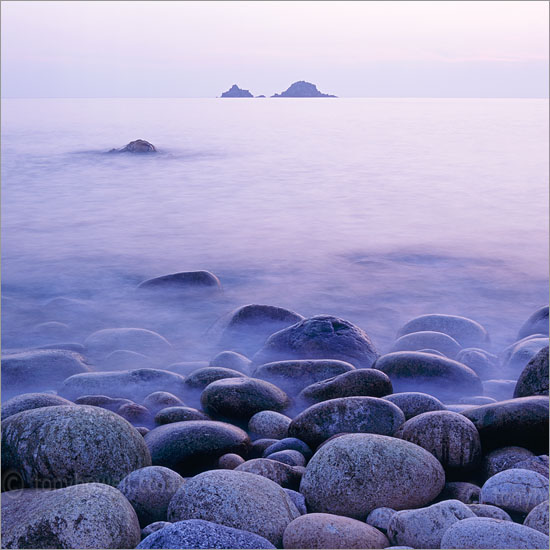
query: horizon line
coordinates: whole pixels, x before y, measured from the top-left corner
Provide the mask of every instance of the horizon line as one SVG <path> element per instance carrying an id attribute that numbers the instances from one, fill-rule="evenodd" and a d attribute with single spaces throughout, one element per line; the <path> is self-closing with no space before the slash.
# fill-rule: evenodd
<path id="1" fill-rule="evenodd" d="M 300 99 L 550 99 L 550 95 L 516 96 L 432 96 L 405 96 L 390 95 L 386 96 L 339 96 L 323 98 L 324 97 L 275 97 L 267 96 L 261 97 L 257 96 L 249 97 L 231 97 L 223 98 L 219 96 L 0 96 L 0 100 L 9 99 L 246 99 L 285 99 L 289 100 Z"/>

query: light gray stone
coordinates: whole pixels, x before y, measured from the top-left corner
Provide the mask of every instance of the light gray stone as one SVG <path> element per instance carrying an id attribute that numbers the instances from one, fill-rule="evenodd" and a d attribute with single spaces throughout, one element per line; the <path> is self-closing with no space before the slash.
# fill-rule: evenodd
<path id="1" fill-rule="evenodd" d="M 245 356 L 234 351 L 224 351 L 217 354 L 210 362 L 210 366 L 227 368 L 239 371 L 245 374 L 250 374 L 252 362 Z"/>
<path id="2" fill-rule="evenodd" d="M 461 350 L 460 344 L 452 337 L 442 332 L 432 331 L 419 331 L 406 334 L 398 338 L 392 345 L 390 350 L 391 352 L 402 351 L 419 351 L 425 349 L 432 349 L 440 352 L 453 360 Z"/>
<path id="3" fill-rule="evenodd" d="M 420 392 L 402 392 L 384 396 L 383 399 L 387 400 L 395 404 L 403 411 L 406 421 L 420 414 L 427 412 L 439 410 L 446 410 L 445 405 L 438 399 L 428 394 Z"/>
<path id="4" fill-rule="evenodd" d="M 543 306 L 532 314 L 521 327 L 518 334 L 518 338 L 523 338 L 533 334 L 537 334 L 539 333 L 548 335 L 549 331 L 549 306 Z"/>
<path id="5" fill-rule="evenodd" d="M 535 507 L 531 510 L 525 519 L 523 525 L 537 530 L 547 535 L 549 534 L 549 502 L 550 501 L 546 500 Z"/>
<path id="6" fill-rule="evenodd" d="M 468 507 L 479 517 L 486 517 L 508 521 L 513 521 L 509 514 L 500 508 L 492 505 L 475 503 L 476 504 L 469 504 Z"/>
<path id="7" fill-rule="evenodd" d="M 496 449 L 486 454 L 483 459 L 482 466 L 482 471 L 486 480 L 500 472 L 512 467 L 517 463 L 534 456 L 532 452 L 522 447 L 513 446 L 509 446 Z"/>
<path id="8" fill-rule="evenodd" d="M 234 471 L 246 472 L 262 476 L 272 481 L 285 488 L 296 489 L 300 486 L 301 475 L 294 467 L 284 463 L 266 458 L 257 458 L 245 462 L 236 467 Z"/>
<path id="9" fill-rule="evenodd" d="M 1 417 L 4 422 L 9 417 L 22 411 L 45 407 L 51 406 L 68 405 L 73 405 L 73 403 L 57 395 L 44 393 L 24 393 L 16 396 L 4 402 L 1 409 Z"/>
<path id="10" fill-rule="evenodd" d="M 376 528 L 386 535 L 388 527 L 391 517 L 397 512 L 393 508 L 385 507 L 381 507 L 373 510 L 369 513 L 366 519 L 366 523 Z"/>
<path id="11" fill-rule="evenodd" d="M 248 431 L 253 433 L 262 438 L 268 438 L 281 439 L 288 436 L 288 428 L 292 419 L 287 416 L 275 411 L 268 410 L 264 410 L 257 413 L 250 418 L 248 425 Z"/>

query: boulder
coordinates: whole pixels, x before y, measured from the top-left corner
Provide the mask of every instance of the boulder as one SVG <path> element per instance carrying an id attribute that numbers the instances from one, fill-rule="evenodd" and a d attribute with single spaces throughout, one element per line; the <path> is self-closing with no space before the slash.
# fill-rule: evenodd
<path id="1" fill-rule="evenodd" d="M 548 478 L 549 476 L 549 455 L 541 455 L 539 456 L 533 456 L 520 461 L 514 464 L 511 468 L 518 468 L 531 470 L 541 474 Z"/>
<path id="2" fill-rule="evenodd" d="M 435 456 L 446 470 L 474 470 L 480 462 L 482 457 L 480 436 L 474 424 L 462 415 L 449 411 L 433 411 L 420 414 L 404 423 L 401 433 L 401 438 L 411 442 L 425 449 Z"/>
<path id="3" fill-rule="evenodd" d="M 285 492 L 289 497 L 295 505 L 301 515 L 307 514 L 306 502 L 304 496 L 300 493 L 291 489 L 285 488 Z"/>
<path id="4" fill-rule="evenodd" d="M 437 351 L 450 358 L 454 359 L 461 350 L 460 344 L 452 337 L 442 332 L 430 331 L 419 331 L 405 334 L 397 339 L 392 345 L 390 350 L 391 352 L 404 351 L 420 351 L 424 349 L 429 349 Z"/>
<path id="5" fill-rule="evenodd" d="M 384 355 L 377 360 L 374 367 L 388 375 L 392 382 L 395 392 L 424 392 L 443 400 L 451 400 L 468 395 L 479 395 L 483 393 L 481 381 L 476 373 L 468 367 L 451 359 L 420 352 L 395 352 Z"/>
<path id="6" fill-rule="evenodd" d="M 119 409 L 115 412 L 134 426 L 151 426 L 155 423 L 153 417 L 147 408 L 135 403 L 121 405 Z"/>
<path id="7" fill-rule="evenodd" d="M 291 466 L 278 461 L 265 458 L 257 458 L 245 462 L 236 467 L 233 471 L 241 471 L 262 476 L 274 482 L 283 487 L 293 489 L 297 489 L 300 483 L 301 478 L 301 474 Z"/>
<path id="8" fill-rule="evenodd" d="M 509 358 L 504 364 L 504 369 L 508 374 L 510 378 L 515 378 L 519 376 L 531 360 L 535 358 L 542 349 L 548 349 L 548 337 L 545 336 L 540 338 L 527 338 L 511 346 L 509 354 Z"/>
<path id="9" fill-rule="evenodd" d="M 278 451 L 268 455 L 265 458 L 278 461 L 291 466 L 299 466 L 304 467 L 307 462 L 304 455 L 298 451 L 294 450 L 284 450 L 282 451 Z"/>
<path id="10" fill-rule="evenodd" d="M 467 506 L 479 517 L 486 517 L 508 521 L 513 521 L 509 514 L 500 508 L 492 505 L 484 504 L 474 503 Z"/>
<path id="11" fill-rule="evenodd" d="M 201 394 L 201 403 L 205 412 L 212 416 L 224 418 L 248 420 L 258 412 L 267 410 L 276 411 L 282 411 L 291 403 L 286 393 L 273 384 L 259 379 L 246 377 L 244 378 L 233 378 L 217 380 L 208 385 Z"/>
<path id="12" fill-rule="evenodd" d="M 516 384 L 516 380 L 498 379 L 491 379 L 482 381 L 483 389 L 483 394 L 493 398 L 497 401 L 507 400 L 512 398 Z"/>
<path id="13" fill-rule="evenodd" d="M 229 368 L 246 374 L 250 374 L 252 362 L 245 356 L 234 351 L 224 351 L 217 354 L 210 362 L 210 366 Z"/>
<path id="14" fill-rule="evenodd" d="M 448 528 L 455 523 L 466 518 L 476 518 L 475 514 L 463 503 L 457 500 L 447 500 L 427 507 L 414 510 L 407 510 L 399 511 L 392 515 L 387 530 L 388 537 L 393 545 L 406 545 L 416 548 L 441 548 L 441 539 Z"/>
<path id="15" fill-rule="evenodd" d="M 489 337 L 487 332 L 482 325 L 468 318 L 454 315 L 434 314 L 426 314 L 413 319 L 405 324 L 397 333 L 397 337 L 420 331 L 435 331 L 444 333 L 452 337 L 463 347 L 477 347 L 487 345 L 489 341 Z"/>
<path id="16" fill-rule="evenodd" d="M 370 338 L 363 330 L 346 320 L 327 315 L 319 315 L 311 318 L 306 319 L 273 334 L 267 339 L 263 346 L 254 356 L 252 360 L 257 365 L 280 360 L 301 359 L 335 359 L 349 362 L 359 368 L 370 368 L 379 356 Z"/>
<path id="17" fill-rule="evenodd" d="M 228 378 L 244 378 L 248 376 L 236 370 L 223 367 L 204 367 L 195 370 L 188 375 L 185 380 L 185 386 L 189 389 L 198 389 L 202 390 L 211 383 L 216 381 Z"/>
<path id="18" fill-rule="evenodd" d="M 331 514 L 320 513 L 304 514 L 293 521 L 285 528 L 283 539 L 283 547 L 291 549 L 371 549 L 384 548 L 388 543 L 386 536 L 370 525 L 355 519 Z"/>
<path id="19" fill-rule="evenodd" d="M 159 521 L 150 524 L 141 530 L 141 533 L 142 539 L 155 532 L 165 527 L 172 525 L 172 523 L 164 521 Z"/>
<path id="20" fill-rule="evenodd" d="M 310 404 L 331 399 L 352 396 L 361 396 L 382 397 L 393 392 L 391 381 L 384 373 L 375 369 L 357 369 L 346 372 L 342 374 L 310 385 L 303 389 L 299 396 L 300 399 Z"/>
<path id="21" fill-rule="evenodd" d="M 234 453 L 228 453 L 222 456 L 221 456 L 218 462 L 218 467 L 222 469 L 228 469 L 232 470 L 236 468 L 245 462 L 245 461 L 242 457 Z"/>
<path id="22" fill-rule="evenodd" d="M 252 98 L 253 96 L 249 90 L 240 89 L 235 83 L 230 89 L 220 95 L 223 98 Z"/>
<path id="23" fill-rule="evenodd" d="M 499 362 L 497 356 L 494 355 L 480 348 L 463 348 L 457 355 L 455 359 L 475 371 L 482 380 L 491 378 L 499 371 Z"/>
<path id="24" fill-rule="evenodd" d="M 154 522 L 166 521 L 169 502 L 185 480 L 178 474 L 172 470 L 159 466 L 149 466 L 132 472 L 119 483 L 118 489 L 128 500 L 135 510 L 142 528 Z"/>
<path id="25" fill-rule="evenodd" d="M 381 507 L 373 510 L 369 513 L 366 519 L 366 523 L 373 526 L 384 534 L 386 534 L 389 523 L 391 518 L 396 512 L 394 509 L 386 507 Z"/>
<path id="26" fill-rule="evenodd" d="M 88 405 L 107 409 L 116 412 L 119 410 L 122 405 L 127 404 L 134 404 L 134 402 L 129 399 L 119 398 L 112 398 L 107 396 L 101 395 L 85 395 L 74 399 L 74 403 L 78 405 Z"/>
<path id="27" fill-rule="evenodd" d="M 263 457 L 266 457 L 275 453 L 287 450 L 294 450 L 300 452 L 308 461 L 313 454 L 309 446 L 303 441 L 294 437 L 288 437 L 272 443 L 265 448 L 263 452 Z"/>
<path id="28" fill-rule="evenodd" d="M 548 536 L 549 532 L 549 502 L 550 501 L 546 500 L 535 507 L 531 510 L 522 524 L 526 526 L 541 532 Z"/>
<path id="29" fill-rule="evenodd" d="M 455 481 L 445 483 L 445 487 L 437 499 L 441 501 L 452 500 L 457 500 L 466 504 L 479 503 L 480 493 L 481 490 L 479 486 L 468 482 Z"/>
<path id="30" fill-rule="evenodd" d="M 221 284 L 218 278 L 212 273 L 208 271 L 191 271 L 187 272 L 180 272 L 157 277 L 146 280 L 142 282 L 138 285 L 138 289 L 181 291 L 195 291 L 200 290 L 217 291 L 221 291 Z"/>
<path id="31" fill-rule="evenodd" d="M 548 536 L 528 527 L 513 522 L 484 517 L 476 517 L 462 520 L 455 523 L 446 530 L 441 540 L 441 548 L 450 549 L 486 549 L 490 548 L 507 549 L 547 549 L 549 545 Z"/>
<path id="32" fill-rule="evenodd" d="M 291 418 L 275 411 L 267 410 L 263 410 L 252 416 L 248 424 L 248 431 L 262 438 L 267 438 L 282 439 L 288 436 L 288 428 L 291 422 Z"/>
<path id="33" fill-rule="evenodd" d="M 397 406 L 403 411 L 406 421 L 422 413 L 433 411 L 446 410 L 445 405 L 438 399 L 428 394 L 420 392 L 402 392 L 384 396 L 383 399 L 389 401 Z"/>
<path id="34" fill-rule="evenodd" d="M 115 488 L 97 483 L 87 483 L 56 490 L 27 489 L 19 492 L 13 497 L 10 492 L 2 494 L 2 548 L 102 548 L 106 549 L 133 548 L 140 542 L 140 527 L 135 511 L 123 495 Z"/>
<path id="35" fill-rule="evenodd" d="M 517 463 L 534 456 L 532 452 L 525 448 L 514 446 L 509 446 L 507 447 L 497 448 L 484 456 L 482 466 L 482 472 L 486 480 L 500 472 L 512 467 Z"/>
<path id="36" fill-rule="evenodd" d="M 161 425 L 179 422 L 199 420 L 211 420 L 208 416 L 201 411 L 190 407 L 174 406 L 176 407 L 167 407 L 161 410 L 155 415 L 154 420 L 156 424 Z"/>
<path id="37" fill-rule="evenodd" d="M 518 339 L 524 338 L 530 335 L 537 334 L 542 334 L 549 335 L 549 306 L 544 306 L 533 313 L 521 327 L 518 334 Z"/>
<path id="38" fill-rule="evenodd" d="M 529 362 L 522 372 L 517 382 L 514 392 L 514 398 L 536 395 L 549 395 L 549 347 L 547 346 L 539 351 Z"/>
<path id="39" fill-rule="evenodd" d="M 528 514 L 534 507 L 548 499 L 549 485 L 548 479 L 541 475 L 530 470 L 514 469 L 510 469 L 498 473 L 487 480 L 481 489 L 480 502 L 497 506 L 509 512 L 523 514 Z"/>
<path id="40" fill-rule="evenodd" d="M 293 419 L 289 427 L 289 435 L 305 441 L 310 447 L 316 447 L 330 437 L 339 433 L 371 433 L 392 436 L 405 420 L 402 411 L 395 405 L 382 399 L 371 397 L 346 397 L 321 402 L 308 408 Z"/>
<path id="41" fill-rule="evenodd" d="M 327 442 L 317 451 L 308 464 L 300 486 L 300 491 L 305 497 L 310 511 L 344 515 L 362 520 L 375 508 L 388 507 L 399 510 L 424 506 L 431 502 L 443 489 L 445 477 L 443 468 L 434 456 L 422 448 L 403 440 L 375 434 L 346 434 Z"/>
<path id="42" fill-rule="evenodd" d="M 120 149 L 113 149 L 109 152 L 130 153 L 136 153 L 140 154 L 147 153 L 156 153 L 157 151 L 154 145 L 145 140 L 139 139 L 130 142 L 124 147 Z"/>
<path id="43" fill-rule="evenodd" d="M 133 470 L 151 465 L 151 457 L 142 437 L 129 423 L 111 411 L 89 406 L 55 406 L 23 411 L 10 417 L 2 423 L 2 461 L 4 469 L 14 470 L 20 474 L 24 486 L 55 487 L 98 481 L 110 485 L 116 485 Z"/>
<path id="44" fill-rule="evenodd" d="M 22 411 L 51 406 L 68 405 L 73 405 L 73 403 L 57 395 L 45 393 L 24 393 L 7 400 L 1 407 L 1 417 L 3 422 L 9 417 Z"/>
<path id="45" fill-rule="evenodd" d="M 142 404 L 154 415 L 163 409 L 170 407 L 183 407 L 185 406 L 182 400 L 170 392 L 162 391 L 152 392 L 152 393 L 145 397 Z"/>
<path id="46" fill-rule="evenodd" d="M 162 528 L 155 531 L 144 539 L 136 548 L 141 549 L 179 549 L 183 548 L 196 549 L 230 548 L 241 549 L 272 549 L 276 547 L 266 539 L 253 533 L 247 531 L 224 526 L 213 522 L 196 519 L 192 519 L 168 524 Z"/>
<path id="47" fill-rule="evenodd" d="M 300 514 L 290 498 L 280 486 L 267 478 L 246 472 L 231 470 L 214 470 L 197 475 L 182 485 L 170 503 L 168 517 L 170 521 L 179 521 L 189 519 L 202 519 L 238 529 L 242 529 L 261 536 L 267 539 L 276 546 L 280 546 L 286 526 Z"/>
<path id="48" fill-rule="evenodd" d="M 165 466 L 185 476 L 192 475 L 216 467 L 219 458 L 224 454 L 233 453 L 246 456 L 250 446 L 250 441 L 247 433 L 235 426 L 221 422 L 201 420 L 170 423 L 151 430 L 146 434 L 144 440 L 151 453 L 153 465 Z"/>

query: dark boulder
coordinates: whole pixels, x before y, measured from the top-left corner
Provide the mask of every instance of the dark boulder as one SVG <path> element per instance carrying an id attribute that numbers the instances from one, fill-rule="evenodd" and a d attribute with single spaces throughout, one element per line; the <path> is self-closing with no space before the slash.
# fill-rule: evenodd
<path id="1" fill-rule="evenodd" d="M 532 358 L 522 372 L 518 380 L 514 393 L 514 398 L 536 395 L 549 395 L 549 347 L 547 346 L 538 352 L 536 356 Z"/>

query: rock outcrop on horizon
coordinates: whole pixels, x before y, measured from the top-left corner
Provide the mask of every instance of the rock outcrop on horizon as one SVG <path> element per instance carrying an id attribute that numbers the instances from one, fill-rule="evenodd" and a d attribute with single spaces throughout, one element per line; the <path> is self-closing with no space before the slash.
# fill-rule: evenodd
<path id="1" fill-rule="evenodd" d="M 336 97 L 338 96 L 323 93 L 319 91 L 315 85 L 311 83 L 303 81 L 299 81 L 294 83 L 286 90 L 280 94 L 275 94 L 270 97 Z"/>
<path id="2" fill-rule="evenodd" d="M 129 153 L 153 153 L 158 152 L 154 145 L 147 141 L 142 139 L 138 139 L 129 143 L 124 147 L 120 149 L 112 149 L 108 152 Z"/>
<path id="3" fill-rule="evenodd" d="M 222 93 L 221 97 L 224 98 L 252 98 L 253 96 L 249 90 L 240 89 L 235 83 L 228 91 Z"/>

